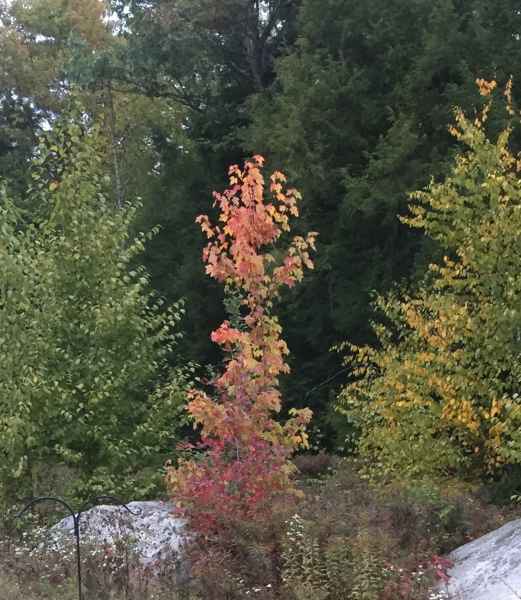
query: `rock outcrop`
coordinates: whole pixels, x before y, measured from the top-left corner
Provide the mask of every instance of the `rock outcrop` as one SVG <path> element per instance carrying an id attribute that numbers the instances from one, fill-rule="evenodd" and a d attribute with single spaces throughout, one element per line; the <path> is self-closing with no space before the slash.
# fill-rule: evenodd
<path id="1" fill-rule="evenodd" d="M 124 540 L 129 544 L 144 566 L 151 566 L 162 558 L 168 557 L 179 556 L 181 546 L 186 537 L 182 520 L 174 518 L 172 514 L 173 505 L 168 503 L 153 501 L 146 502 L 132 502 L 128 504 L 132 514 L 120 506 L 106 505 L 97 506 L 83 513 L 80 518 L 80 530 L 83 541 L 96 544 L 113 545 L 119 540 Z M 51 533 L 55 540 L 61 538 L 65 532 L 73 537 L 74 525 L 72 517 L 67 517 L 53 527 Z"/>
<path id="2" fill-rule="evenodd" d="M 521 600 L 521 519 L 517 519 L 486 535 L 460 547 L 448 556 L 455 564 L 448 572 L 450 578 L 447 584 L 440 586 L 439 592 L 445 591 L 447 599 L 454 600 Z"/>

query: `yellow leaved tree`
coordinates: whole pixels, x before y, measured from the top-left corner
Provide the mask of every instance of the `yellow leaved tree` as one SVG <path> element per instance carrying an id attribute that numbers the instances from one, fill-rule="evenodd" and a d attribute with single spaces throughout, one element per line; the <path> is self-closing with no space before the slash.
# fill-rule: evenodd
<path id="1" fill-rule="evenodd" d="M 465 148 L 456 156 L 449 175 L 441 182 L 431 182 L 427 190 L 412 194 L 411 214 L 402 220 L 411 227 L 420 228 L 444 250 L 445 255 L 439 264 L 431 264 L 423 282 L 415 292 L 408 295 L 393 293 L 376 301 L 384 316 L 384 324 L 374 326 L 379 342 L 378 348 L 351 346 L 347 360 L 352 362 L 355 378 L 340 394 L 340 408 L 359 432 L 359 451 L 382 471 L 416 476 L 461 474 L 474 475 L 496 472 L 505 465 L 521 462 L 521 200 L 521 159 L 513 149 L 513 133 L 520 119 L 513 107 L 510 82 L 504 90 L 510 125 L 491 140 L 487 133 L 487 118 L 498 93 L 494 82 L 478 81 L 480 92 L 486 97 L 484 109 L 473 119 L 458 110 L 451 133 Z"/>

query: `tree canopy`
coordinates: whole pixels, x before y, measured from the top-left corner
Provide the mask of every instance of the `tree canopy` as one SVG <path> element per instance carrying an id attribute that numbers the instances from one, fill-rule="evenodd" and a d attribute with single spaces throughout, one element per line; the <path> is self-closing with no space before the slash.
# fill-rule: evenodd
<path id="1" fill-rule="evenodd" d="M 280 316 L 291 350 L 292 377 L 281 384 L 291 406 L 312 405 L 329 448 L 343 445 L 344 429 L 333 409 L 336 389 L 350 380 L 352 373 L 329 348 L 347 339 L 361 346 L 378 342 L 370 323 L 376 314 L 371 300 L 397 286 L 418 287 L 429 264 L 448 252 L 441 241 L 403 223 L 396 216 L 406 214 L 409 192 L 425 188 L 432 176 L 438 182 L 448 175 L 458 145 L 447 129 L 455 104 L 468 114 L 484 105 L 474 83 L 476 78 L 495 79 L 501 85 L 519 78 L 519 41 L 521 16 L 515 0 L 438 0 L 357 2 L 350 0 L 88 0 L 3 0 L 0 4 L 0 88 L 0 175 L 9 181 L 10 196 L 16 208 L 29 184 L 29 165 L 37 153 L 39 131 L 53 127 L 65 110 L 72 92 L 80 98 L 87 117 L 99 125 L 98 149 L 104 168 L 104 193 L 109 204 L 122 208 L 137 195 L 141 202 L 131 226 L 133 232 L 160 227 L 137 261 L 148 270 L 151 287 L 171 305 L 183 297 L 186 305 L 179 348 L 185 357 L 203 365 L 214 364 L 221 358 L 207 336 L 225 317 L 222 289 L 204 275 L 196 216 L 206 211 L 210 191 L 224 187 L 226 167 L 258 152 L 267 157 L 268 168 L 284 170 L 292 184 L 302 191 L 302 215 L 297 228 L 319 232 L 316 268 L 300 288 L 286 292 Z M 506 116 L 496 110 L 489 119 L 490 133 L 495 136 L 506 125 Z M 41 210 L 34 197 L 29 212 Z"/>
<path id="2" fill-rule="evenodd" d="M 183 420 L 180 415 L 187 372 L 170 368 L 179 334 L 177 324 L 184 309 L 179 305 L 164 309 L 162 300 L 150 289 L 148 274 L 137 262 L 148 238 L 143 233 L 132 238 L 131 229 L 137 207 L 129 204 L 116 210 L 109 199 L 110 179 L 103 165 L 96 126 L 81 123 L 81 112 L 66 113 L 39 142 L 30 170 L 31 186 L 24 201 L 15 202 L 4 186 L 0 208 L 0 255 L 3 267 L 0 277 L 0 352 L 2 367 L 0 378 L 0 498 L 15 489 L 18 496 L 65 491 L 83 498 L 94 492 L 113 492 L 131 489 L 145 495 L 158 484 L 163 461 L 170 457 L 178 429 Z"/>

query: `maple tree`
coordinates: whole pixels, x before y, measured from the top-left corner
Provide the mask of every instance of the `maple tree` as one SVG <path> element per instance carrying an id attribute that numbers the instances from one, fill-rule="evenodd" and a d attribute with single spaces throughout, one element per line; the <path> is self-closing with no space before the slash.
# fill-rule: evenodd
<path id="1" fill-rule="evenodd" d="M 279 499 L 287 502 L 297 495 L 291 481 L 293 467 L 289 459 L 294 450 L 307 444 L 305 428 L 311 417 L 310 409 L 292 410 L 290 418 L 283 424 L 273 417 L 281 410 L 281 397 L 278 387 L 279 375 L 290 372 L 285 356 L 289 351 L 281 336 L 281 327 L 271 308 L 282 287 L 292 287 L 303 278 L 304 269 L 314 267 L 308 251 L 315 248 L 315 233 L 294 237 L 282 259 L 278 260 L 266 249 L 290 229 L 290 218 L 298 216 L 297 202 L 300 196 L 295 189 L 285 190 L 285 176 L 279 172 L 272 173 L 269 187 L 271 199 L 264 199 L 263 158 L 257 155 L 246 162 L 243 171 L 237 166 L 230 167 L 230 187 L 223 193 L 214 193 L 215 203 L 220 211 L 219 224 L 212 224 L 205 214 L 196 219 L 209 240 L 203 254 L 207 274 L 226 285 L 227 292 L 240 298 L 239 309 L 233 319 L 224 321 L 210 336 L 227 353 L 226 368 L 213 382 L 215 397 L 198 388 L 190 391 L 188 409 L 196 426 L 201 426 L 201 444 L 188 450 L 190 455 L 168 470 L 167 481 L 181 513 L 189 518 L 192 529 L 203 534 L 220 532 L 231 522 L 242 520 L 259 522 L 270 514 Z M 193 456 L 202 450 L 202 456 Z"/>

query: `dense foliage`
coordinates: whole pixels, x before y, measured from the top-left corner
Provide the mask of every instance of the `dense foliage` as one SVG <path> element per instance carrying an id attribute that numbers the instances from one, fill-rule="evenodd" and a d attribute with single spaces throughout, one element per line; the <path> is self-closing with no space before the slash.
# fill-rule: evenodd
<path id="1" fill-rule="evenodd" d="M 162 463 L 169 454 L 179 424 L 184 375 L 173 373 L 168 365 L 176 341 L 181 305 L 164 310 L 161 301 L 150 289 L 146 272 L 135 264 L 144 247 L 146 236 L 130 237 L 129 232 L 137 209 L 130 204 L 116 211 L 108 198 L 96 129 L 79 123 L 80 112 L 65 115 L 38 144 L 29 174 L 33 182 L 24 199 L 16 203 L 33 209 L 29 213 L 18 208 L 4 187 L 0 209 L 0 323 L 0 455 L 0 498 L 14 491 L 15 497 L 60 491 L 78 496 L 128 489 L 139 495 L 150 493 L 159 480 Z"/>
<path id="2" fill-rule="evenodd" d="M 0 502 L 50 492 L 79 498 L 110 491 L 133 498 L 169 493 L 192 529 L 190 562 L 199 568 L 194 598 L 339 598 L 374 600 L 425 598 L 434 576 L 444 577 L 447 564 L 437 555 L 482 529 L 462 522 L 479 505 L 473 486 L 491 486 L 502 501 L 521 498 L 520 321 L 521 138 L 514 83 L 520 74 L 521 10 L 514 0 L 0 0 Z M 283 171 L 303 195 L 288 187 L 281 171 L 263 181 L 264 159 L 257 154 L 229 170 L 229 186 L 209 208 L 210 190 L 226 188 L 226 167 L 259 152 Z M 149 583 L 127 570 L 125 594 Z M 334 475 L 332 450 L 351 455 Z M 462 510 L 452 500 L 453 491 L 473 508 Z M 417 538 L 406 526 L 416 523 L 427 533 Z M 208 238 L 202 259 L 198 224 Z M 348 348 L 346 362 L 332 347 Z M 155 591 L 169 593 L 159 579 Z M 296 480 L 299 471 L 312 481 Z"/>
<path id="3" fill-rule="evenodd" d="M 135 192 L 144 199 L 138 226 L 146 231 L 160 223 L 162 231 L 148 244 L 144 257 L 153 287 L 171 303 L 184 296 L 189 309 L 183 319 L 183 352 L 200 363 L 217 362 L 218 354 L 207 336 L 224 318 L 219 287 L 203 276 L 195 218 L 204 211 L 207 194 L 223 185 L 226 165 L 242 161 L 244 153 L 260 152 L 286 172 L 303 194 L 301 228 L 319 232 L 320 251 L 315 270 L 302 287 L 288 294 L 280 316 L 292 353 L 293 378 L 282 385 L 293 405 L 312 404 L 319 422 L 328 414 L 335 386 L 350 376 L 328 348 L 346 338 L 359 344 L 375 341 L 368 321 L 372 318 L 371 293 L 387 291 L 398 280 L 420 277 L 437 248 L 394 218 L 406 212 L 407 194 L 446 173 L 455 144 L 446 128 L 454 104 L 467 111 L 481 101 L 473 83 L 476 77 L 494 77 L 501 83 L 519 75 L 518 42 L 520 15 L 515 0 L 492 3 L 485 0 L 386 1 L 288 0 L 128 0 L 40 0 L 4 2 L 0 3 L 1 88 L 6 91 L 0 112 L 0 170 L 20 182 L 27 178 L 24 165 L 34 146 L 35 131 L 44 118 L 55 118 L 72 84 L 79 86 L 84 104 L 102 125 L 113 202 L 121 204 Z M 327 444 L 336 446 L 335 437 L 329 428 Z"/>
<path id="4" fill-rule="evenodd" d="M 374 458 L 378 467 L 415 475 L 482 474 L 500 469 L 504 464 L 520 463 L 519 417 L 520 314 L 518 309 L 521 291 L 519 273 L 521 258 L 518 245 L 521 211 L 520 165 L 518 155 L 511 151 L 512 128 L 519 118 L 512 107 L 510 85 L 506 89 L 508 112 L 514 120 L 512 126 L 504 130 L 491 142 L 487 136 L 486 123 L 491 103 L 473 120 L 458 111 L 452 133 L 467 148 L 456 156 L 450 174 L 442 181 L 412 195 L 411 216 L 402 220 L 410 226 L 421 229 L 447 251 L 440 263 L 431 264 L 425 280 L 414 293 L 379 298 L 378 305 L 387 320 L 375 329 L 380 345 L 376 348 L 354 347 L 354 371 L 358 379 L 343 390 L 342 398 L 347 414 L 361 432 L 361 448 L 364 455 Z M 483 95 L 489 95 L 497 84 L 480 80 Z"/>
<path id="5" fill-rule="evenodd" d="M 478 77 L 496 77 L 503 85 L 511 74 L 520 77 L 517 36 L 521 19 L 516 2 L 437 0 L 373 0 L 362 2 L 355 0 L 304 0 L 297 19 L 297 42 L 276 64 L 276 80 L 270 89 L 249 99 L 252 120 L 241 136 L 247 148 L 264 154 L 288 174 L 303 194 L 302 224 L 320 233 L 316 270 L 299 293 L 295 294 L 282 317 L 297 373 L 288 390 L 296 401 L 340 370 L 328 348 L 344 339 L 360 344 L 375 341 L 369 323 L 374 315 L 371 305 L 372 294 L 390 289 L 397 281 L 420 278 L 436 248 L 417 232 L 403 226 L 395 216 L 407 212 L 408 194 L 446 173 L 455 144 L 447 129 L 453 105 L 469 111 L 481 102 L 474 81 Z M 330 384 L 307 396 L 322 415 Z"/>
<path id="6" fill-rule="evenodd" d="M 214 194 L 219 211 L 219 224 L 212 224 L 206 215 L 197 218 L 209 241 L 203 255 L 207 273 L 226 286 L 227 295 L 238 299 L 231 323 L 227 319 L 211 336 L 228 354 L 225 372 L 213 382 L 217 397 L 212 397 L 202 390 L 191 390 L 188 411 L 201 428 L 203 456 L 181 461 L 178 467 L 168 472 L 168 482 L 173 496 L 194 530 L 206 535 L 234 531 L 238 522 L 268 522 L 277 505 L 287 506 L 296 492 L 290 480 L 293 469 L 289 459 L 295 449 L 308 446 L 305 428 L 312 415 L 308 409 L 290 411 L 293 416 L 281 425 L 273 416 L 281 411 L 279 376 L 290 371 L 285 359 L 289 349 L 281 338 L 281 327 L 271 309 L 283 286 L 293 287 L 303 276 L 303 269 L 313 267 L 308 251 L 315 247 L 315 234 L 294 238 L 285 252 L 268 250 L 289 229 L 290 218 L 298 216 L 297 200 L 300 196 L 295 189 L 284 190 L 285 175 L 276 171 L 270 178 L 270 198 L 265 198 L 264 181 L 261 171 L 264 159 L 256 155 L 242 170 L 235 166 L 230 167 L 230 187 L 222 194 Z"/>

